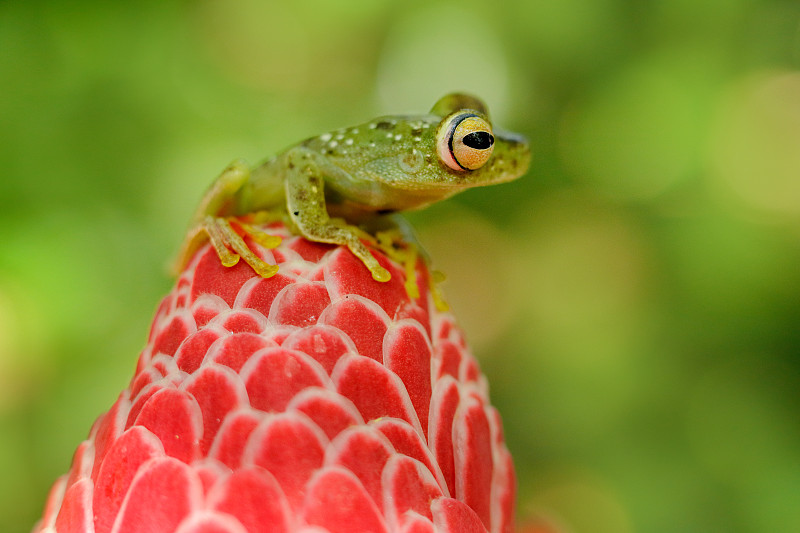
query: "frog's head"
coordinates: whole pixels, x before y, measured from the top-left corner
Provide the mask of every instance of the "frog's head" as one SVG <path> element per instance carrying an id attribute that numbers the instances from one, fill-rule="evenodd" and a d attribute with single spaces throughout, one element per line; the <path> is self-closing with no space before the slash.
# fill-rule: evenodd
<path id="1" fill-rule="evenodd" d="M 369 145 L 374 148 L 370 151 L 366 163 L 351 157 L 341 163 L 354 166 L 350 172 L 364 177 L 364 182 L 378 182 L 396 191 L 408 191 L 418 195 L 417 201 L 423 204 L 450 196 L 464 189 L 510 181 L 524 175 L 530 163 L 531 153 L 527 140 L 522 136 L 493 129 L 486 107 L 482 101 L 473 96 L 455 93 L 441 98 L 426 116 L 388 117 L 368 125 L 367 131 L 380 132 Z M 403 208 L 410 208 L 411 200 Z"/>
<path id="2" fill-rule="evenodd" d="M 431 114 L 442 118 L 435 132 L 435 146 L 437 155 L 447 176 L 444 181 L 457 187 L 465 188 L 500 183 L 513 180 L 523 175 L 527 170 L 530 163 L 531 153 L 527 139 L 519 135 L 493 129 L 485 104 L 479 99 L 470 95 L 455 93 L 444 96 L 431 108 Z"/>
<path id="3" fill-rule="evenodd" d="M 530 165 L 531 153 L 527 140 L 522 136 L 493 129 L 486 107 L 478 98 L 462 94 L 450 94 L 439 100 L 427 115 L 382 117 L 362 126 L 341 131 L 333 141 L 328 133 L 312 142 L 324 142 L 323 151 L 326 157 L 352 177 L 338 191 L 359 204 L 384 209 L 412 209 L 446 198 L 468 188 L 511 181 L 523 175 Z M 330 185 L 335 189 L 336 183 L 333 179 Z"/>

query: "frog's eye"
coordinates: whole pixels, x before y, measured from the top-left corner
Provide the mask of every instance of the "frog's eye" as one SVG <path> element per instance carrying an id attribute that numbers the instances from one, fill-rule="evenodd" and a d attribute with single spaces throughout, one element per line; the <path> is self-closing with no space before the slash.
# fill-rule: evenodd
<path id="1" fill-rule="evenodd" d="M 477 115 L 467 112 L 461 112 L 450 116 L 442 122 L 437 135 L 437 148 L 440 159 L 449 167 L 455 170 L 475 170 L 481 167 L 487 162 L 493 151 L 494 139 L 490 124 L 484 119 Z"/>

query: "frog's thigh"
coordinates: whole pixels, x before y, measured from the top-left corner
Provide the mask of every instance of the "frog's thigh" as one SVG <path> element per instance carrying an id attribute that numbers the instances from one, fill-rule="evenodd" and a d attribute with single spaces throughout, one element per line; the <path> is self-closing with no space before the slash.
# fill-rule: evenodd
<path id="1" fill-rule="evenodd" d="M 210 215 L 216 215 L 229 203 L 248 180 L 250 175 L 249 167 L 244 161 L 236 160 L 229 165 L 211 185 L 202 198 L 191 219 L 190 228 L 185 237 L 178 255 L 172 265 L 171 269 L 174 274 L 179 274 L 194 254 L 203 243 L 206 236 L 210 236 L 213 230 L 207 218 Z M 211 239 L 223 263 L 234 263 L 238 260 L 238 256 L 227 255 L 220 249 L 221 237 L 216 240 Z"/>
<path id="2" fill-rule="evenodd" d="M 328 216 L 324 193 L 324 177 L 343 172 L 340 168 L 334 167 L 321 155 L 303 148 L 297 148 L 286 154 L 286 177 L 285 182 L 288 212 L 302 234 L 310 240 L 347 246 L 355 256 L 359 258 L 371 272 L 373 278 L 378 281 L 388 281 L 392 275 L 381 266 L 361 241 L 355 228 L 347 225 L 343 226 L 333 224 Z"/>
<path id="3" fill-rule="evenodd" d="M 222 210 L 234 199 L 236 195 L 250 178 L 250 170 L 248 165 L 242 160 L 236 160 L 229 165 L 211 185 L 202 198 L 195 212 L 193 219 L 195 224 L 201 223 L 207 215 L 219 215 Z"/>

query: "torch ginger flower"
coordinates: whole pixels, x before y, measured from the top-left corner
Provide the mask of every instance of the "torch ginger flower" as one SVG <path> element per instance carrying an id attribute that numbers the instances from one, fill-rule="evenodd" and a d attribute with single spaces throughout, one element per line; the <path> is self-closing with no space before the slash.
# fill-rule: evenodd
<path id="1" fill-rule="evenodd" d="M 422 259 L 408 269 L 372 246 L 370 251 L 391 274 L 390 282 L 376 283 L 363 263 L 345 247 L 315 243 L 289 233 L 281 224 L 272 224 L 268 232 L 285 238 L 280 246 L 269 251 L 245 235 L 247 243 L 264 261 L 280 266 L 277 276 L 262 278 L 243 262 L 227 269 L 207 243 L 193 257 L 159 307 L 132 380 L 109 411 L 96 420 L 88 438 L 77 447 L 70 471 L 55 482 L 36 532 L 81 533 L 176 532 L 181 533 L 312 532 L 507 532 L 512 530 L 515 483 L 512 460 L 505 445 L 498 413 L 489 403 L 487 383 L 451 315 L 435 307 L 430 274 Z"/>

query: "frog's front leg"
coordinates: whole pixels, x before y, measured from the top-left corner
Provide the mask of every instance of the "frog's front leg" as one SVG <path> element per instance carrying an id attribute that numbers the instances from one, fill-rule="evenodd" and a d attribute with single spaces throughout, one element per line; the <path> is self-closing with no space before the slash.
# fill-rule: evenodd
<path id="1" fill-rule="evenodd" d="M 221 215 L 228 215 L 234 212 L 239 193 L 250 177 L 249 167 L 242 161 L 234 161 L 219 176 L 204 195 L 195 212 L 188 232 L 173 267 L 173 271 L 180 272 L 203 242 L 208 238 L 224 266 L 230 267 L 238 263 L 240 256 L 257 273 L 263 277 L 271 277 L 278 271 L 278 267 L 265 262 L 252 251 L 241 236 L 233 228 L 229 219 Z M 277 246 L 281 238 L 268 235 L 253 229 L 241 222 L 236 222 L 258 242 L 264 246 L 270 248 Z"/>
<path id="2" fill-rule="evenodd" d="M 286 153 L 285 182 L 288 214 L 301 233 L 310 240 L 347 246 L 354 255 L 360 259 L 369 270 L 376 281 L 386 282 L 392 277 L 389 271 L 382 267 L 359 238 L 360 231 L 355 227 L 347 224 L 341 225 L 336 224 L 330 219 L 326 205 L 324 189 L 325 176 L 331 179 L 344 171 L 328 162 L 322 155 L 302 147 L 297 147 Z"/>

